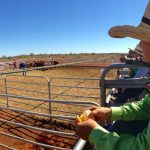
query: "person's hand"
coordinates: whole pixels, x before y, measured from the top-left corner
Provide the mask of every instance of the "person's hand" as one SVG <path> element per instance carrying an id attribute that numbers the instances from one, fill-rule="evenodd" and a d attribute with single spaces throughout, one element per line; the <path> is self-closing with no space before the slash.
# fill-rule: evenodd
<path id="1" fill-rule="evenodd" d="M 123 63 L 127 62 L 126 61 L 126 56 L 121 56 L 120 58 L 120 62 Z"/>
<path id="2" fill-rule="evenodd" d="M 89 118 L 94 118 L 95 121 L 105 121 L 110 119 L 112 112 L 111 108 L 97 106 L 93 106 L 93 107 L 88 108 L 91 112 L 89 116 Z"/>
<path id="3" fill-rule="evenodd" d="M 88 119 L 88 120 L 82 122 L 76 121 L 75 126 L 76 124 L 76 127 L 77 135 L 84 140 L 88 140 L 89 136 L 91 132 L 95 127 L 100 126 L 96 123 L 97 122 L 92 119 Z"/>

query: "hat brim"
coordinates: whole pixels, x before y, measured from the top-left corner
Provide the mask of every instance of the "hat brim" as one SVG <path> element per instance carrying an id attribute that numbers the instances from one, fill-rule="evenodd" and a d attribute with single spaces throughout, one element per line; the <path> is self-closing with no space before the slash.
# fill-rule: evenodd
<path id="1" fill-rule="evenodd" d="M 142 27 L 143 26 L 136 26 L 138 27 L 133 26 L 125 25 L 123 26 L 117 26 L 113 27 L 108 31 L 110 32 L 108 32 L 111 37 L 120 38 L 129 37 L 141 40 L 146 42 L 150 42 L 150 30 L 147 29 Z"/>
<path id="2" fill-rule="evenodd" d="M 134 50 L 130 48 L 128 48 L 130 52 L 131 50 L 133 53 Z"/>
<path id="3" fill-rule="evenodd" d="M 133 52 L 141 56 L 143 56 L 143 53 L 141 53 L 136 50 Z"/>

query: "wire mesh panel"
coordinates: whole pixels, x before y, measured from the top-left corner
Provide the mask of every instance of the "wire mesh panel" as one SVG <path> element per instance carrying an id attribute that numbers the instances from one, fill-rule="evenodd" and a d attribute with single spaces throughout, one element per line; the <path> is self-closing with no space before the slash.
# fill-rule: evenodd
<path id="1" fill-rule="evenodd" d="M 4 85 L 5 93 L 7 94 L 16 95 L 20 95 L 26 97 L 43 98 L 49 98 L 49 90 L 48 85 L 49 80 L 45 77 L 41 76 L 31 76 L 13 75 L 7 75 L 4 79 Z M 32 101 L 26 101 L 22 99 L 10 98 L 4 98 L 8 100 L 6 104 L 10 107 L 21 108 L 27 110 L 32 110 L 32 109 L 36 111 L 45 113 L 49 112 L 49 103 L 36 102 L 31 100 Z"/>
<path id="2" fill-rule="evenodd" d="M 55 77 L 50 80 L 50 89 L 51 99 L 57 100 L 62 99 L 69 101 L 84 101 L 95 102 L 99 103 L 100 99 L 100 95 L 99 78 L 73 78 L 59 77 Z M 62 105 L 56 104 L 58 105 L 53 104 L 52 106 L 52 110 L 53 112 L 55 111 L 58 113 L 64 113 L 67 115 L 69 113 L 73 113 L 77 114 L 82 112 L 84 108 L 89 106 L 85 105 L 83 106 L 78 105 L 78 107 L 66 106 L 64 105 L 66 104 L 60 104 Z M 63 110 L 63 112 L 62 111 L 60 112 L 60 110 Z M 73 111 L 70 111 L 71 110 Z"/>

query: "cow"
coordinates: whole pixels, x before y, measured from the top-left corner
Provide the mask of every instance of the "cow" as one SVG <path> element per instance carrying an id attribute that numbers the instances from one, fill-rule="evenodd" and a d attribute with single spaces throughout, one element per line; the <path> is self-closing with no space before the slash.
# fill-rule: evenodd
<path id="1" fill-rule="evenodd" d="M 45 61 L 34 61 L 34 67 L 40 67 L 45 66 Z"/>
<path id="2" fill-rule="evenodd" d="M 60 63 L 57 61 L 51 61 L 51 65 L 56 65 Z"/>

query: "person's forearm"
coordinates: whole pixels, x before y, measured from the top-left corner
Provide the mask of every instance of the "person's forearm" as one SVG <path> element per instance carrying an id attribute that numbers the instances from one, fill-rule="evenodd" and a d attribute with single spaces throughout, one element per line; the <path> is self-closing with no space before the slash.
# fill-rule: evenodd
<path id="1" fill-rule="evenodd" d="M 134 120 L 139 120 L 150 119 L 150 115 L 146 115 L 149 114 L 150 114 L 150 95 L 149 95 L 144 98 L 144 99 L 137 102 L 132 103 L 128 103 L 120 107 L 112 107 L 112 113 L 111 120 L 127 120 L 125 121 Z"/>
<path id="2" fill-rule="evenodd" d="M 149 128 L 144 130 L 143 132 L 136 137 L 135 137 L 131 135 L 125 134 L 127 135 L 120 135 L 120 136 L 116 133 L 113 132 L 111 133 L 104 129 L 100 126 L 92 130 L 91 135 L 90 133 L 89 139 L 90 143 L 94 146 L 96 150 L 148 150 L 150 146 L 149 137 Z"/>

